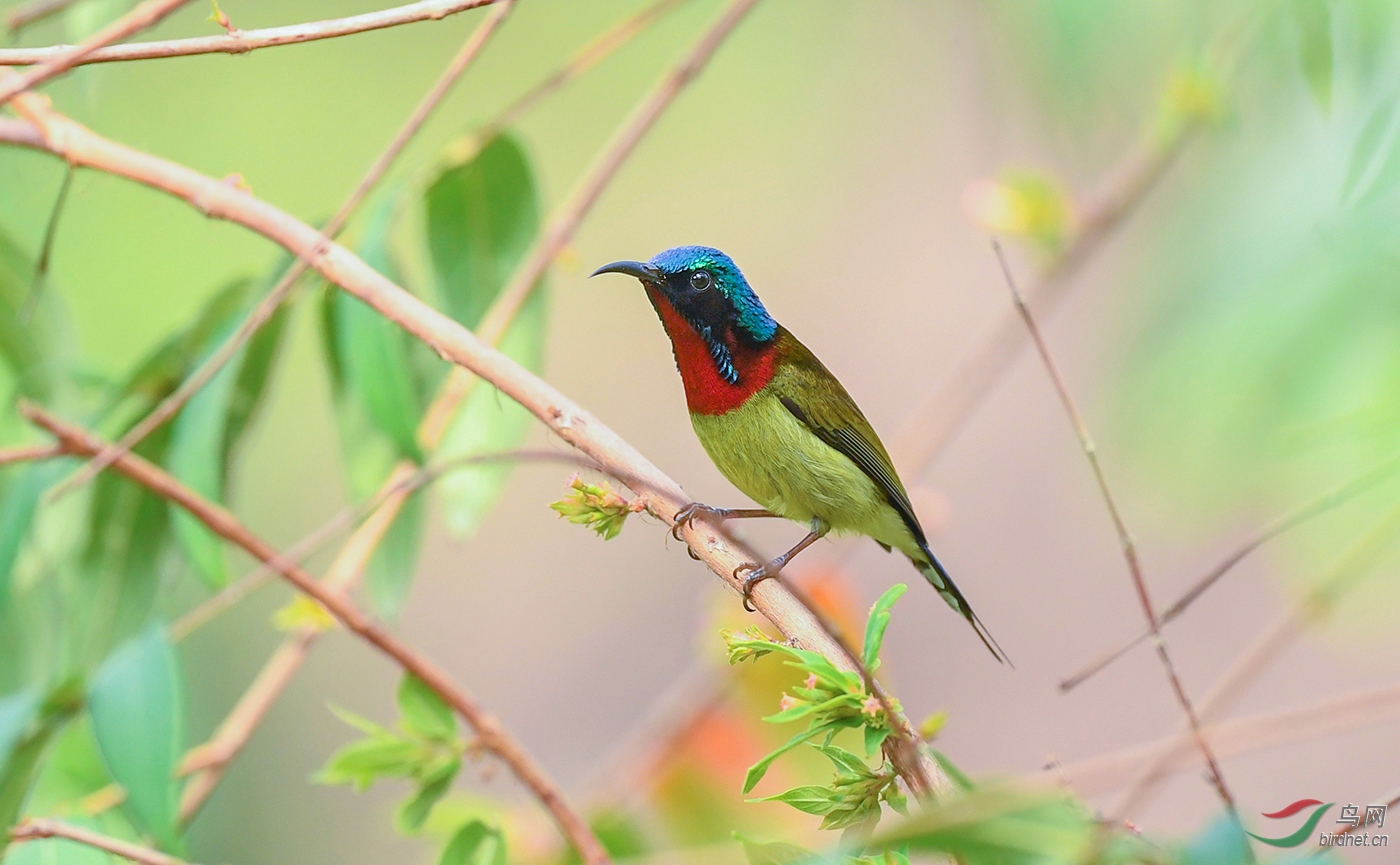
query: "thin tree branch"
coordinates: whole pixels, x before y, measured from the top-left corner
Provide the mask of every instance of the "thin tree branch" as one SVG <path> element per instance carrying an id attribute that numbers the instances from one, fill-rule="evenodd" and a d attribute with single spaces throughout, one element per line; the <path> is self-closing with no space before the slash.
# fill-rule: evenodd
<path id="1" fill-rule="evenodd" d="M 31 0 L 31 2 L 20 4 L 9 11 L 6 15 L 6 28 L 13 35 L 17 35 L 24 27 L 62 11 L 72 5 L 77 0 Z"/>
<path id="2" fill-rule="evenodd" d="M 103 452 L 50 493 L 50 501 L 55 501 L 90 480 L 120 455 L 131 450 L 149 434 L 172 417 L 229 362 L 280 307 L 297 281 L 308 268 L 308 256 L 297 259 L 269 293 L 230 336 L 173 392 L 117 441 L 115 446 Z M 357 207 L 383 176 L 460 77 L 473 62 L 512 9 L 514 0 L 502 0 L 470 35 L 407 120 L 325 227 L 312 255 L 319 254 L 327 241 L 337 236 Z"/>
<path id="3" fill-rule="evenodd" d="M 1184 613 L 1186 609 L 1238 564 L 1256 550 L 1273 539 L 1349 501 L 1392 475 L 1400 466 L 1400 454 L 1394 454 L 1361 474 L 1317 498 L 1275 518 L 1241 544 L 1215 567 L 1201 578 L 1160 616 L 1159 625 L 1165 625 Z M 1061 691 L 1068 691 L 1081 684 L 1151 636 L 1151 630 L 1146 630 L 1125 644 L 1104 654 L 1061 682 Z"/>
<path id="4" fill-rule="evenodd" d="M 631 487 L 657 516 L 669 523 L 689 500 L 679 486 L 626 441 L 583 408 L 509 358 L 490 347 L 465 328 L 394 284 L 340 245 L 332 242 L 312 264 L 325 278 L 353 294 L 454 363 L 468 367 L 530 411 L 556 435 L 597 462 L 604 471 Z M 73 163 L 125 177 L 183 199 L 206 215 L 238 223 L 260 233 L 298 255 L 310 255 L 320 232 L 251 194 L 170 161 L 117 144 L 23 96 L 29 120 L 0 119 L 0 141 L 52 152 Z M 838 643 L 822 629 L 817 619 L 777 580 L 761 582 L 753 594 L 754 605 L 794 644 L 822 654 L 841 669 L 853 669 Z M 737 596 L 743 589 L 733 570 L 748 560 L 704 521 L 694 521 L 679 529 L 684 541 Z M 921 754 L 920 761 L 931 779 L 947 781 L 937 764 Z M 906 781 L 918 770 L 902 760 L 895 766 Z"/>
<path id="5" fill-rule="evenodd" d="M 278 647 L 210 740 L 187 753 L 180 767 L 180 775 L 198 773 L 186 787 L 181 799 L 180 820 L 187 825 L 197 814 L 218 783 L 227 765 L 242 751 L 275 702 L 303 664 L 322 632 L 316 627 L 300 627 Z M 393 507 L 381 507 L 379 503 L 361 509 L 370 516 L 348 539 L 323 580 L 327 587 L 347 597 L 375 549 L 398 515 L 409 494 L 453 469 L 503 459 L 519 459 L 523 453 L 591 469 L 592 464 L 567 454 L 548 451 L 474 455 L 452 460 L 449 464 L 416 469 L 411 462 L 398 466 L 377 498 L 393 502 Z M 272 572 L 266 563 L 251 576 Z M 289 550 L 281 559 L 294 559 Z"/>
<path id="6" fill-rule="evenodd" d="M 34 819 L 26 818 L 10 830 L 10 838 L 13 842 L 20 843 L 56 838 L 69 840 L 99 849 L 142 865 L 189 865 L 185 861 L 151 848 L 138 845 L 52 819 Z"/>
<path id="7" fill-rule="evenodd" d="M 659 0 L 653 4 L 618 22 L 579 50 L 564 64 L 517 98 L 491 120 L 469 134 L 476 141 L 486 141 L 516 121 L 546 97 L 567 85 L 589 71 L 667 14 L 690 0 Z"/>
<path id="8" fill-rule="evenodd" d="M 78 45 L 67 47 L 22 73 L 0 82 L 0 105 L 4 105 L 18 93 L 28 90 L 68 70 L 97 50 L 157 23 L 190 0 L 146 0 Z"/>
<path id="9" fill-rule="evenodd" d="M 239 31 L 222 35 L 109 46 L 85 54 L 73 65 L 163 58 L 207 54 L 243 54 L 257 49 L 333 38 L 429 20 L 437 20 L 465 11 L 494 3 L 500 0 L 422 0 L 409 4 L 354 16 L 257 30 Z M 0 49 L 0 66 L 23 66 L 45 63 L 73 49 L 69 46 L 58 45 L 40 48 Z"/>
<path id="10" fill-rule="evenodd" d="M 1340 599 L 1360 584 L 1383 552 L 1393 545 L 1400 530 L 1400 503 L 1379 518 L 1367 533 L 1342 554 L 1321 580 L 1298 599 L 1255 638 L 1198 703 L 1198 718 L 1211 723 L 1228 711 L 1243 695 L 1248 686 L 1307 628 L 1323 620 Z M 1190 731 L 1181 729 L 1173 740 L 1158 753 L 1153 761 L 1145 766 L 1110 811 L 1114 816 L 1127 818 L 1149 801 L 1165 777 L 1167 765 L 1179 757 L 1181 737 Z"/>
<path id="11" fill-rule="evenodd" d="M 610 859 L 584 819 L 569 805 L 561 789 L 518 741 L 462 687 L 437 665 L 400 640 L 350 602 L 334 585 L 320 582 L 304 570 L 282 558 L 274 548 L 246 528 L 230 511 L 199 496 L 168 473 L 133 453 L 121 456 L 111 467 L 161 497 L 185 509 L 217 535 L 238 546 L 258 560 L 271 564 L 294 587 L 319 603 L 342 624 L 434 690 L 475 732 L 481 746 L 501 759 L 545 807 L 586 864 L 607 863 Z M 82 429 L 63 422 L 31 403 L 20 404 L 22 416 L 53 434 L 69 452 L 89 456 L 103 449 L 103 441 Z"/>
<path id="12" fill-rule="evenodd" d="M 580 224 L 640 142 L 674 100 L 701 71 L 727 37 L 759 0 L 733 0 L 683 59 L 663 77 L 606 146 L 569 199 L 557 212 L 478 324 L 475 334 L 489 345 L 496 346 L 515 317 L 561 250 L 569 243 Z M 423 442 L 440 439 L 456 410 L 474 386 L 476 379 L 470 370 L 458 368 L 447 379 L 425 417 L 421 429 Z"/>
<path id="13" fill-rule="evenodd" d="M 1329 736 L 1366 726 L 1400 719 L 1400 685 L 1391 685 L 1329 698 L 1311 705 L 1220 722 L 1203 727 L 1203 734 L 1218 757 L 1226 758 Z M 1174 756 L 1161 769 L 1168 775 L 1199 765 L 1199 756 L 1188 735 L 1173 736 L 1146 744 L 1054 767 L 1052 775 L 1043 772 L 1034 777 L 1055 778 L 1083 797 L 1113 790 L 1128 783 L 1163 749 L 1174 748 Z"/>
<path id="14" fill-rule="evenodd" d="M 0 466 L 5 466 L 17 463 L 43 460 L 64 455 L 64 449 L 58 446 L 48 445 L 33 445 L 31 446 L 22 446 L 0 449 Z"/>
<path id="15" fill-rule="evenodd" d="M 1183 686 L 1172 662 L 1148 590 L 1134 540 L 1127 527 L 1097 455 L 1096 445 L 1025 301 L 1017 288 L 1008 263 L 1000 244 L 994 240 L 993 245 L 1017 311 L 1022 319 L 1083 449 L 1112 522 L 1142 610 L 1150 628 L 1159 659 L 1178 703 L 1188 721 L 1192 735 L 1209 769 L 1212 780 L 1221 799 L 1232 814 L 1236 813 L 1236 805 L 1208 742 L 1202 734 L 1196 711 Z"/>
<path id="16" fill-rule="evenodd" d="M 1400 805 L 1400 788 L 1396 788 L 1383 795 L 1380 801 L 1367 804 L 1384 804 L 1387 809 Z M 1358 823 L 1334 831 L 1328 834 L 1335 839 L 1363 830 L 1369 824 Z M 1319 849 L 1313 851 L 1308 858 L 1315 858 L 1329 852 L 1330 845 L 1324 846 L 1320 845 Z"/>

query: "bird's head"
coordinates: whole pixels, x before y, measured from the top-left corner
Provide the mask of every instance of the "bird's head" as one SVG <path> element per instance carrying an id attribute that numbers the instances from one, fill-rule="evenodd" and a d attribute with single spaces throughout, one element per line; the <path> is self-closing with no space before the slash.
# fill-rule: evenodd
<path id="1" fill-rule="evenodd" d="M 639 279 L 648 289 L 654 303 L 666 303 L 708 342 L 721 343 L 729 335 L 750 343 L 762 344 L 771 341 L 777 332 L 777 324 L 769 314 L 733 260 L 720 250 L 702 246 L 680 246 L 663 251 L 648 261 L 616 261 L 598 268 L 591 276 L 607 273 L 622 273 Z"/>

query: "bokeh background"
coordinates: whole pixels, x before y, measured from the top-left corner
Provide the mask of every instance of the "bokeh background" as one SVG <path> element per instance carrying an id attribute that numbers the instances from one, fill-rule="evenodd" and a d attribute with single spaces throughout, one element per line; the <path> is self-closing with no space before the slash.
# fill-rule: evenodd
<path id="1" fill-rule="evenodd" d="M 1316 3 L 1329 23 L 1327 88 L 1298 3 L 928 0 L 765 0 L 643 142 L 552 272 L 545 376 L 639 447 L 701 502 L 740 503 L 693 438 L 666 338 L 635 283 L 584 278 L 595 265 L 688 242 L 720 246 L 737 260 L 772 312 L 841 378 L 886 439 L 1011 308 L 988 238 L 1001 227 L 1023 283 L 1052 256 L 1045 244 L 977 208 L 989 180 L 1080 201 L 1162 131 L 1164 95 L 1227 33 L 1239 33 L 1234 68 L 1218 76 L 1207 123 L 1125 223 L 1073 279 L 1072 295 L 1041 323 L 1083 409 L 1160 603 L 1170 600 L 1264 522 L 1378 462 L 1400 444 L 1400 248 L 1396 244 L 1400 63 L 1392 3 L 1349 0 Z M 887 639 L 887 674 L 912 717 L 949 713 L 937 746 L 973 775 L 1020 775 L 1143 744 L 1174 731 L 1181 716 L 1155 657 L 1145 646 L 1068 695 L 1058 680 L 1141 628 L 1141 614 L 1094 480 L 1040 364 L 1026 350 L 934 463 L 901 467 L 945 562 L 1017 667 L 998 666 L 903 561 L 866 542 L 826 542 L 792 570 L 812 575 L 845 555 L 855 616 L 893 582 L 910 582 Z M 717 628 L 751 623 L 653 519 L 637 518 L 607 544 L 548 510 L 571 474 L 565 467 L 523 465 L 476 536 L 454 539 L 434 513 L 398 630 L 491 705 L 572 792 L 620 789 L 646 799 L 649 781 L 625 775 L 637 738 L 722 651 Z M 254 193 L 311 222 L 330 215 L 485 11 L 348 38 L 259 52 L 88 67 L 47 87 L 57 106 L 102 134 L 218 176 L 239 173 Z M 433 846 L 395 833 L 390 816 L 404 789 L 385 783 L 362 795 L 307 781 L 351 734 L 327 704 L 390 720 L 397 670 L 355 640 L 333 633 L 288 691 L 193 827 L 192 861 L 430 861 Z M 95 172 L 79 172 L 57 234 L 48 289 L 71 321 L 75 364 L 119 376 L 233 277 L 266 273 L 279 251 L 247 230 L 204 218 L 181 201 Z M 311 296 L 295 308 L 268 402 L 238 460 L 229 502 L 252 527 L 281 546 L 309 532 L 350 500 Z M 1250 558 L 1166 632 L 1187 691 L 1201 696 L 1232 660 L 1388 510 L 1400 485 L 1384 483 Z M 615 127 L 720 9 L 715 0 L 692 0 L 529 114 L 514 128 L 532 160 L 546 210 L 564 199 Z M 1382 553 L 1330 617 L 1280 654 L 1232 712 L 1241 717 L 1397 683 L 1397 557 Z M 597 33 L 643 4 L 620 0 L 525 0 L 398 163 L 394 176 L 411 179 L 458 134 L 492 115 Z M 1222 768 L 1248 818 L 1301 798 L 1368 803 L 1400 783 L 1395 713 L 1378 722 L 1224 759 Z M 289 596 L 274 586 L 185 641 L 191 743 L 212 731 L 282 636 L 268 622 Z M 0 227 L 33 254 L 64 169 L 50 157 L 0 148 Z M 1135 821 L 1157 833 L 1189 834 L 1219 811 L 1198 769 L 1183 770 Z M 226 0 L 221 7 L 243 29 L 353 14 L 380 6 L 365 0 Z M 197 2 L 151 32 L 152 39 L 216 32 Z M 776 552 L 799 536 L 794 526 L 743 526 L 762 550 Z M 172 582 L 160 605 L 172 616 L 204 597 L 195 581 Z M 509 803 L 519 792 L 500 774 L 464 787 Z M 720 764 L 756 732 L 740 730 L 700 750 Z M 63 18 L 26 30 L 23 45 L 66 40 Z M 694 861 L 729 861 L 723 834 Z M 1383 863 L 1392 854 L 1355 852 L 1349 861 Z M 536 429 L 529 442 L 559 448 Z"/>

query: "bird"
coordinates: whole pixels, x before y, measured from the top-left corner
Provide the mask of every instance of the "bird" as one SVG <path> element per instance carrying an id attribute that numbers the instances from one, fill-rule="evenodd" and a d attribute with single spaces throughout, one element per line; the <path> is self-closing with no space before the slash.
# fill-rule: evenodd
<path id="1" fill-rule="evenodd" d="M 810 532 L 791 549 L 769 562 L 740 565 L 733 576 L 745 573 L 742 596 L 747 610 L 755 585 L 776 575 L 795 556 L 828 533 L 868 535 L 887 551 L 899 550 L 968 624 L 998 661 L 1009 661 L 933 552 L 885 447 L 847 390 L 808 348 L 772 317 L 734 261 L 720 250 L 705 246 L 677 246 L 644 261 L 620 260 L 601 266 L 589 276 L 620 273 L 638 279 L 670 339 L 695 434 L 721 474 L 761 508 L 720 508 L 692 501 L 674 515 L 673 535 L 694 519 L 783 518 L 807 525 Z"/>

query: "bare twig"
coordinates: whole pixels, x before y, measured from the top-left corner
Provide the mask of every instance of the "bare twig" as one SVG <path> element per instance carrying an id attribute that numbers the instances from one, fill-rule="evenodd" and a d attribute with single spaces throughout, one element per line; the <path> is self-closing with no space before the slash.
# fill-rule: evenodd
<path id="1" fill-rule="evenodd" d="M 555 434 L 597 462 L 603 470 L 630 486 L 660 518 L 668 522 L 690 501 L 678 485 L 638 451 L 586 410 L 449 318 L 408 293 L 338 244 L 332 243 L 312 264 L 321 274 L 371 306 L 454 363 L 468 367 L 534 414 Z M 73 163 L 127 178 L 183 199 L 208 216 L 233 221 L 260 233 L 298 255 L 306 255 L 317 245 L 320 232 L 253 195 L 170 161 L 117 144 L 48 109 L 42 102 L 25 102 L 26 120 L 0 118 L 0 141 L 51 152 Z M 776 580 L 761 582 L 753 594 L 754 605 L 794 644 L 819 653 L 841 669 L 852 669 L 839 645 L 791 593 Z M 733 570 L 748 561 L 714 529 L 698 520 L 680 528 L 680 535 L 706 565 L 737 595 L 742 587 Z M 921 755 L 920 759 L 931 778 L 946 778 L 935 763 Z M 902 761 L 895 766 L 906 780 L 917 770 Z"/>
<path id="2" fill-rule="evenodd" d="M 167 472 L 132 453 L 120 457 L 111 468 L 189 512 L 217 535 L 238 546 L 260 561 L 273 565 L 290 584 L 319 603 L 342 624 L 429 686 L 472 727 L 481 746 L 501 759 L 544 806 L 586 863 L 606 863 L 610 859 L 583 818 L 569 805 L 561 789 L 518 741 L 462 687 L 437 665 L 414 650 L 360 610 L 339 591 L 281 557 L 274 548 L 246 528 L 232 513 L 196 494 Z M 64 423 L 33 404 L 22 403 L 19 410 L 27 419 L 54 435 L 69 452 L 89 456 L 101 450 L 103 442 L 83 429 Z"/>
<path id="3" fill-rule="evenodd" d="M 64 451 L 61 447 L 49 445 L 34 445 L 32 446 L 22 446 L 0 449 L 0 466 L 4 466 L 19 463 L 47 459 L 63 455 Z"/>
<path id="4" fill-rule="evenodd" d="M 163 58 L 207 54 L 243 54 L 257 49 L 333 38 L 429 20 L 437 20 L 468 10 L 491 4 L 500 0 L 421 0 L 404 5 L 349 17 L 213 36 L 108 46 L 85 54 L 72 65 Z M 0 66 L 23 66 L 46 63 L 73 49 L 69 46 L 60 45 L 41 48 L 0 49 Z"/>
<path id="5" fill-rule="evenodd" d="M 671 11 L 690 0 L 659 0 L 653 4 L 620 21 L 583 47 L 561 66 L 517 98 L 490 120 L 467 135 L 478 142 L 485 142 L 516 121 L 543 99 L 586 73 Z"/>
<path id="6" fill-rule="evenodd" d="M 27 325 L 40 300 L 50 267 L 52 252 L 58 228 L 76 171 L 70 165 L 65 172 L 48 220 L 33 274 L 31 284 L 17 313 L 17 318 L 22 325 Z"/>
<path id="7" fill-rule="evenodd" d="M 29 25 L 62 11 L 72 5 L 77 0 L 31 0 L 31 2 L 23 3 L 10 10 L 5 17 L 7 31 L 14 35 Z"/>
<path id="8" fill-rule="evenodd" d="M 1159 659 L 1177 700 L 1187 720 L 1196 744 L 1208 766 L 1213 783 L 1222 801 L 1233 814 L 1236 810 L 1235 803 L 1208 742 L 1201 733 L 1197 715 L 1171 660 L 1145 581 L 1135 543 L 1127 527 L 1097 455 L 1096 446 L 1080 413 L 1031 313 L 1017 287 L 1000 244 L 994 240 L 993 245 L 1016 307 L 1073 427 L 1092 470 L 1098 487 L 1115 529 L 1142 610 L 1152 634 Z"/>
<path id="9" fill-rule="evenodd" d="M 1204 726 L 1203 734 L 1218 757 L 1225 758 L 1333 735 L 1366 726 L 1400 720 L 1400 684 L 1340 695 L 1307 706 L 1235 719 Z M 1168 775 L 1199 765 L 1199 755 L 1192 746 L 1190 735 L 1174 735 L 1165 739 L 1055 767 L 1054 777 L 1084 797 L 1113 790 L 1129 782 L 1165 748 L 1176 746 L 1173 757 L 1161 770 Z"/>
<path id="10" fill-rule="evenodd" d="M 78 45 L 65 48 L 24 72 L 0 82 L 0 106 L 21 92 L 30 89 L 66 71 L 100 48 L 153 25 L 190 0 L 146 0 Z"/>
<path id="11" fill-rule="evenodd" d="M 1392 545 L 1400 528 L 1400 503 L 1379 518 L 1367 533 L 1342 554 L 1321 580 L 1298 599 L 1255 638 L 1198 703 L 1198 717 L 1210 723 L 1230 709 L 1255 679 L 1307 628 L 1321 621 L 1331 612 L 1338 600 L 1359 585 L 1382 553 Z M 1111 810 L 1112 814 L 1128 817 L 1149 800 L 1165 776 L 1165 767 L 1179 757 L 1179 752 L 1191 744 L 1180 745 L 1189 730 L 1179 730 L 1177 737 L 1160 751 L 1152 762 L 1146 765 Z"/>
<path id="12" fill-rule="evenodd" d="M 310 256 L 297 259 L 269 293 L 230 336 L 173 392 L 145 417 L 124 434 L 112 448 L 100 454 L 50 493 L 50 501 L 55 501 L 88 481 L 123 453 L 128 452 L 159 426 L 172 417 L 230 361 L 244 345 L 275 313 L 309 265 Z M 380 181 L 391 165 L 459 78 L 471 64 L 512 9 L 514 0 L 503 0 L 471 34 L 388 146 L 379 156 L 324 229 L 311 257 L 320 254 L 326 242 L 336 236 L 371 189 Z"/>
<path id="13" fill-rule="evenodd" d="M 13 842 L 20 843 L 55 838 L 65 839 L 99 849 L 142 865 L 188 865 L 184 861 L 149 847 L 141 846 L 52 819 L 35 819 L 27 818 L 10 830 L 10 837 Z"/>
<path id="14" fill-rule="evenodd" d="M 485 314 L 476 329 L 477 336 L 490 345 L 496 345 L 556 257 L 564 249 L 589 211 L 649 130 L 689 82 L 697 76 L 730 33 L 756 4 L 758 0 L 733 0 L 689 53 L 661 80 L 604 149 L 568 201 L 560 207 L 540 237 Z M 423 420 L 421 431 L 423 441 L 439 440 L 458 407 L 474 386 L 476 378 L 468 369 L 458 368 L 449 376 Z"/>
<path id="15" fill-rule="evenodd" d="M 1159 625 L 1165 625 L 1179 616 L 1204 593 L 1249 555 L 1271 540 L 1348 501 L 1389 477 L 1400 467 L 1400 454 L 1395 454 L 1338 487 L 1274 519 L 1241 544 L 1214 568 L 1201 578 L 1159 617 Z M 1151 630 L 1146 630 L 1125 644 L 1102 655 L 1062 681 L 1059 688 L 1069 691 L 1093 676 L 1151 636 Z"/>

